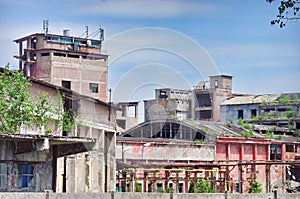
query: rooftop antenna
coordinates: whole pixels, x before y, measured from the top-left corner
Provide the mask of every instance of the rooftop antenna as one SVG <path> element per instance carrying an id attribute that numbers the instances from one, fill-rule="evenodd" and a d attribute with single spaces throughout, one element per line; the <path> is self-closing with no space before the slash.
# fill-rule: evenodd
<path id="1" fill-rule="evenodd" d="M 43 20 L 43 31 L 45 32 L 45 36 L 47 36 L 48 32 L 49 21 L 47 20 Z"/>
<path id="2" fill-rule="evenodd" d="M 86 39 L 88 39 L 88 35 L 89 27 L 87 26 L 85 26 L 86 30 Z"/>
<path id="3" fill-rule="evenodd" d="M 99 32 L 100 36 L 100 41 L 104 41 L 104 28 L 103 30 L 100 26 Z"/>

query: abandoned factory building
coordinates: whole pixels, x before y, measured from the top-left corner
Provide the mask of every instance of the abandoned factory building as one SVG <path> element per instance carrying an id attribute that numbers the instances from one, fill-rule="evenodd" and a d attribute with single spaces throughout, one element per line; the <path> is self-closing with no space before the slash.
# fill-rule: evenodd
<path id="1" fill-rule="evenodd" d="M 284 192 L 288 189 L 299 186 L 299 176 L 297 172 L 300 161 L 296 160 L 296 156 L 300 151 L 300 145 L 293 136 L 283 136 L 282 140 L 268 138 L 257 129 L 250 130 L 233 124 L 228 125 L 218 122 L 163 119 L 159 120 L 153 120 L 145 122 L 129 130 L 117 137 L 116 160 L 117 158 L 117 188 L 121 191 L 136 191 L 137 187 L 144 192 L 156 192 L 171 189 L 177 192 L 189 192 L 192 186 L 196 186 L 198 179 L 204 179 L 210 182 L 212 188 L 218 192 L 222 192 L 226 191 L 242 193 L 247 192 L 247 188 L 255 179 L 261 183 L 263 192 L 269 193 L 275 189 Z M 244 136 L 248 133 L 252 133 L 251 138 Z"/>
<path id="2" fill-rule="evenodd" d="M 116 163 L 115 158 L 116 126 L 116 107 L 107 102 L 107 60 L 108 56 L 101 53 L 101 49 L 103 38 L 103 30 L 99 29 L 100 39 L 94 39 L 74 37 L 69 35 L 69 31 L 64 31 L 63 35 L 48 34 L 48 32 L 29 35 L 14 41 L 19 45 L 19 55 L 15 56 L 19 61 L 19 69 L 32 81 L 29 90 L 30 95 L 35 96 L 42 92 L 47 94 L 51 102 L 62 106 L 62 112 L 53 117 L 48 126 L 43 129 L 35 128 L 31 129 L 24 126 L 13 135 L 2 132 L 0 138 L 1 145 L 0 166 L 0 191 L 39 191 L 51 190 L 58 192 L 80 193 L 87 192 L 106 192 L 115 190 Z M 58 126 L 58 119 L 64 111 L 71 111 L 76 115 L 73 129 L 66 131 Z"/>

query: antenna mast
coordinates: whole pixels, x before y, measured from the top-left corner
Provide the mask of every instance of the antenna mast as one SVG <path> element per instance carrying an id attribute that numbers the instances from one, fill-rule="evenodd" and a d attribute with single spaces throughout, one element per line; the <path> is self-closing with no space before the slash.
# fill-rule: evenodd
<path id="1" fill-rule="evenodd" d="M 45 32 L 45 36 L 47 36 L 48 32 L 49 21 L 47 20 L 43 20 L 43 31 Z"/>

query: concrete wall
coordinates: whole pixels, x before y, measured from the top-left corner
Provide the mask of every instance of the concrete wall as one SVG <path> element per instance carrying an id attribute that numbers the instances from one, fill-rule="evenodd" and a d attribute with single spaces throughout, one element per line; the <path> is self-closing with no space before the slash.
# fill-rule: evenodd
<path id="1" fill-rule="evenodd" d="M 133 199 L 131 198 L 140 199 L 196 199 L 198 198 L 213 199 L 217 198 L 222 199 L 226 199 L 225 194 L 185 194 L 153 193 L 113 193 L 91 194 L 75 194 L 53 193 L 0 193 L 0 199 L 19 199 L 17 198 L 26 199 L 79 199 L 83 198 L 88 199 L 99 199 L 97 198 L 106 199 Z M 227 198 L 230 199 L 275 199 L 274 194 L 273 193 L 269 194 L 228 194 Z M 298 199 L 300 196 L 300 194 L 278 194 L 278 199 Z"/>
<path id="2" fill-rule="evenodd" d="M 239 118 L 238 117 L 238 110 L 243 110 L 243 118 L 244 120 L 248 120 L 251 119 L 251 109 L 256 109 L 257 111 L 257 116 L 258 114 L 258 105 L 256 104 L 248 104 L 246 105 L 233 105 L 221 106 L 220 110 L 221 118 L 221 122 L 230 122 L 236 125 Z"/>
<path id="3" fill-rule="evenodd" d="M 116 149 L 116 159 L 122 160 L 121 159 L 127 160 L 125 159 L 137 160 L 143 160 L 145 161 L 150 160 L 161 160 L 165 161 L 178 160 L 192 160 L 199 161 L 197 160 L 208 161 L 212 161 L 215 159 L 214 146 L 200 145 L 194 144 L 187 148 L 187 144 L 166 144 L 152 143 L 150 146 L 146 147 L 141 143 L 128 143 L 124 142 L 123 148 L 121 142 L 118 142 Z"/>

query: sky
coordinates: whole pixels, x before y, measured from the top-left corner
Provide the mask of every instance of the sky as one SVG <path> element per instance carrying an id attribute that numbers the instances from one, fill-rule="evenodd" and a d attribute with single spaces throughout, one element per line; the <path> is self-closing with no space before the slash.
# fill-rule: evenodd
<path id="1" fill-rule="evenodd" d="M 102 52 L 109 55 L 109 87 L 112 88 L 113 101 L 141 101 L 154 98 L 154 89 L 162 87 L 185 89 L 192 89 L 199 81 L 208 80 L 209 75 L 224 74 L 233 76 L 233 92 L 258 94 L 296 92 L 300 92 L 300 21 L 290 21 L 285 28 L 270 25 L 270 21 L 276 17 L 279 0 L 273 4 L 268 3 L 264 0 L 245 0 L 241 1 L 231 0 L 154 0 L 150 1 L 144 0 L 66 0 L 62 1 L 54 0 L 50 1 L 42 0 L 0 0 L 0 67 L 9 62 L 12 68 L 17 68 L 17 62 L 12 55 L 17 55 L 18 49 L 13 40 L 30 34 L 43 32 L 42 23 L 44 19 L 49 20 L 49 33 L 62 34 L 64 29 L 69 29 L 72 36 L 83 36 L 85 31 L 85 26 L 89 27 L 90 34 L 102 27 L 106 33 Z"/>

